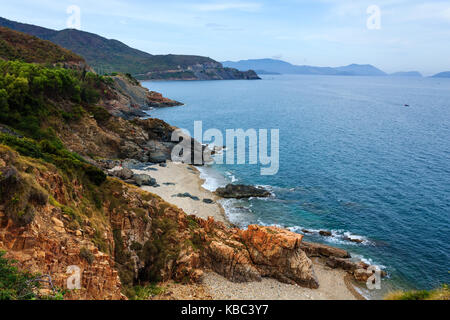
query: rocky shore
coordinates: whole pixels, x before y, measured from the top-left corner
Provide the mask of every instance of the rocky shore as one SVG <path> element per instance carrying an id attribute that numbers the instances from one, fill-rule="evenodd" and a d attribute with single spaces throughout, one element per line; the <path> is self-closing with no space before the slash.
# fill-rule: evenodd
<path id="1" fill-rule="evenodd" d="M 163 97 L 163 95 L 157 92 L 151 91 L 139 84 L 136 80 L 129 76 L 120 74 L 111 77 L 113 91 L 109 98 L 104 101 L 106 107 L 109 112 L 114 115 L 126 119 L 133 119 L 137 117 L 146 117 L 147 115 L 144 111 L 150 110 L 153 108 L 160 108 L 180 106 L 184 105 L 180 102 Z"/>
<path id="2" fill-rule="evenodd" d="M 219 287 L 222 294 L 213 296 L 219 298 L 229 297 L 236 298 L 231 292 L 227 295 L 227 288 L 233 287 L 246 299 L 270 299 L 270 295 L 258 295 L 250 296 L 250 292 L 254 294 L 254 288 L 273 287 L 275 282 L 262 279 L 273 278 L 281 282 L 277 286 L 288 289 L 290 299 L 300 298 L 305 299 L 315 298 L 332 299 L 362 298 L 356 292 L 348 277 L 362 284 L 366 282 L 373 274 L 368 265 L 352 258 L 350 253 L 344 250 L 323 244 L 304 242 L 303 236 L 283 229 L 275 228 L 265 228 L 257 226 L 251 226 L 246 230 L 234 229 L 233 234 L 239 234 L 239 239 L 246 239 L 245 246 L 246 250 L 250 256 L 241 255 L 237 258 L 231 258 L 232 253 L 226 253 L 230 248 L 229 244 L 224 246 L 222 242 L 212 243 L 208 253 L 214 257 L 206 265 L 206 271 L 210 270 L 223 276 L 221 278 L 208 271 L 201 282 L 214 293 Z M 154 193 L 183 210 L 187 213 L 207 220 L 209 224 L 216 225 L 216 221 L 221 223 L 222 228 L 228 228 L 230 225 L 220 204 L 220 193 L 225 190 L 230 191 L 227 195 L 237 198 L 247 197 L 266 196 L 271 195 L 265 189 L 248 186 L 227 187 L 220 192 L 212 193 L 202 187 L 203 181 L 195 168 L 185 164 L 168 162 L 165 166 L 153 165 L 131 171 L 137 174 L 148 174 L 157 181 L 157 185 L 141 187 L 145 190 Z M 294 269 L 274 269 L 265 265 L 273 259 L 270 265 L 282 266 L 286 262 Z M 236 259 L 240 262 L 230 270 L 226 261 Z M 296 252 L 294 260 L 290 260 L 290 249 Z M 318 292 L 306 291 L 300 287 L 320 290 Z M 288 245 L 289 250 L 283 249 L 286 244 L 291 242 L 296 244 Z M 259 245 L 263 245 L 253 252 L 251 248 Z M 278 254 L 273 252 L 274 248 L 281 250 Z M 235 244 L 230 247 L 235 249 L 240 246 Z M 268 252 L 267 244 L 273 248 Z M 214 285 L 212 279 L 220 282 Z M 239 265 L 248 266 L 242 269 Z M 258 268 L 258 262 L 263 266 Z M 381 276 L 387 275 L 383 271 Z M 245 284 L 231 284 L 236 282 Z M 333 290 L 331 295 L 329 290 Z"/>
<path id="3" fill-rule="evenodd" d="M 28 83 L 33 84 L 40 74 L 66 75 L 72 81 L 66 81 L 67 92 L 80 92 L 80 97 L 68 96 L 66 91 L 55 89 L 48 78 L 45 83 L 49 87 L 43 91 L 37 87 L 25 93 L 28 101 L 39 101 L 45 117 L 36 118 L 35 127 L 18 129 L 9 117 L 0 129 L 0 250 L 6 251 L 5 257 L 15 261 L 19 269 L 35 274 L 48 275 L 56 287 L 66 289 L 69 267 L 76 266 L 80 270 L 82 290 L 68 291 L 64 299 L 127 299 L 125 295 L 137 285 L 175 281 L 183 284 L 208 286 L 208 274 L 215 273 L 230 283 L 253 283 L 275 283 L 273 281 L 311 291 L 322 290 L 333 292 L 337 298 L 349 298 L 349 291 L 337 291 L 335 278 L 345 272 L 360 280 L 368 276 L 368 266 L 351 261 L 348 252 L 326 246 L 303 242 L 303 235 L 276 227 L 250 226 L 246 230 L 229 225 L 220 202 L 220 197 L 202 188 L 202 182 L 195 167 L 169 162 L 175 143 L 170 139 L 176 128 L 158 119 L 139 119 L 144 109 L 154 106 L 170 106 L 178 103 L 142 88 L 138 82 L 128 75 L 98 76 L 85 69 L 55 70 L 16 61 L 12 63 L 22 70 L 29 70 L 8 77 L 28 77 Z M 237 197 L 267 196 L 267 191 L 249 186 L 228 186 L 222 195 Z M 9 116 L 25 124 L 29 123 L 29 110 L 22 110 L 17 98 L 5 100 L 19 111 Z M 204 147 L 195 141 L 192 148 L 202 151 Z M 326 270 L 329 276 L 322 277 L 317 270 Z M 35 131 L 40 131 L 46 138 L 39 138 Z M 263 287 L 265 293 L 270 293 L 270 287 Z M 13 97 L 17 92 L 6 88 Z M 320 260 L 320 267 L 312 260 Z M 40 91 L 39 100 L 34 96 Z"/>

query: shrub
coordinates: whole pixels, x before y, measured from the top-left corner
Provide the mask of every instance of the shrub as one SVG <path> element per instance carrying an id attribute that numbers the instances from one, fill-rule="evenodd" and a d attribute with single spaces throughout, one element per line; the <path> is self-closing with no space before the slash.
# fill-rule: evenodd
<path id="1" fill-rule="evenodd" d="M 84 247 L 80 249 L 80 257 L 86 260 L 90 265 L 94 262 L 95 258 L 91 251 Z"/>
<path id="2" fill-rule="evenodd" d="M 99 106 L 93 106 L 95 107 L 91 107 L 90 110 L 95 119 L 98 123 L 102 124 L 106 122 L 112 117 L 110 113 L 103 107 Z"/>
<path id="3" fill-rule="evenodd" d="M 0 300 L 17 300 L 21 299 L 25 300 L 32 299 L 36 297 L 34 293 L 29 289 L 28 281 L 29 281 L 34 277 L 29 273 L 21 272 L 13 265 L 14 261 L 10 261 L 4 258 L 5 252 L 0 251 Z"/>
<path id="4" fill-rule="evenodd" d="M 4 258 L 5 252 L 0 250 L 0 300 L 63 300 L 65 292 L 58 289 L 54 290 L 53 294 L 49 296 L 41 296 L 37 293 L 41 286 L 40 277 L 38 274 L 34 274 L 24 271 L 20 271 L 17 267 L 13 266 L 15 262 Z"/>
<path id="5" fill-rule="evenodd" d="M 53 164 L 67 173 L 73 175 L 80 175 L 84 174 L 90 182 L 98 186 L 105 182 L 107 178 L 106 174 L 98 168 L 89 164 L 80 156 L 67 150 L 63 145 L 61 141 L 55 137 L 51 140 L 43 140 L 39 143 L 32 139 L 26 138 L 21 138 L 0 132 L 0 143 L 8 146 L 18 151 L 21 155 L 44 160 L 45 161 Z"/>
<path id="6" fill-rule="evenodd" d="M 392 292 L 388 294 L 385 298 L 385 300 L 450 300 L 450 294 L 449 289 L 447 284 L 443 284 L 441 288 L 429 291 L 425 290 L 415 291 L 406 291 L 408 292 L 400 291 Z"/>
<path id="7" fill-rule="evenodd" d="M 105 182 L 107 178 L 106 174 L 100 169 L 91 165 L 86 165 L 85 168 L 85 172 L 91 182 L 98 186 L 99 186 Z"/>
<path id="8" fill-rule="evenodd" d="M 125 293 L 127 297 L 131 300 L 149 300 L 150 298 L 161 294 L 164 293 L 165 289 L 156 285 L 157 284 L 150 284 L 146 286 L 136 286 L 128 288 Z"/>

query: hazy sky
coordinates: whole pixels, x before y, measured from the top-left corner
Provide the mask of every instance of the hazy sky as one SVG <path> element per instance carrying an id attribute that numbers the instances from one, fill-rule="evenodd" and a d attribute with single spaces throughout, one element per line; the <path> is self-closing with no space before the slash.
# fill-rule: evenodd
<path id="1" fill-rule="evenodd" d="M 81 29 L 121 41 L 131 46 L 153 54 L 171 53 L 205 55 L 220 61 L 256 58 L 277 58 L 296 64 L 304 64 L 322 66 L 339 66 L 354 63 L 370 63 L 388 72 L 418 70 L 428 75 L 450 69 L 450 1 L 402 0 L 264 0 L 218 0 L 212 1 L 192 0 L 167 0 L 163 1 L 147 0 L 0 0 L 0 16 L 17 21 L 35 24 L 59 30 L 67 27 L 67 8 L 71 5 L 77 5 L 81 10 Z M 366 12 L 372 4 L 381 9 L 380 29 L 368 29 L 367 20 L 373 15 Z"/>

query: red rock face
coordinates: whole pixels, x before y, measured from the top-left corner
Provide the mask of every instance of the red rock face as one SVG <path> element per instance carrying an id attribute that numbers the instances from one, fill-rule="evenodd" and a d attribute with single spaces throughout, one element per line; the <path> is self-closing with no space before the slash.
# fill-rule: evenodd
<path id="1" fill-rule="evenodd" d="M 227 228 L 224 224 L 187 215 L 181 210 L 165 202 L 158 197 L 111 178 L 101 187 L 107 190 L 100 210 L 95 204 L 89 205 L 89 195 L 83 185 L 75 180 L 69 182 L 61 177 L 53 166 L 45 167 L 41 163 L 23 159 L 9 149 L 0 147 L 0 170 L 11 167 L 15 168 L 18 175 L 24 182 L 43 189 L 51 200 L 41 205 L 34 206 L 34 218 L 22 227 L 16 225 L 5 210 L 5 206 L 0 202 L 0 250 L 6 250 L 8 258 L 17 260 L 20 269 L 51 275 L 56 286 L 66 289 L 68 279 L 67 268 L 74 265 L 81 269 L 82 290 L 68 292 L 67 299 L 125 299 L 121 292 L 124 285 L 133 285 L 136 280 L 151 281 L 156 277 L 163 281 L 171 279 L 183 282 L 199 281 L 205 269 L 212 270 L 235 282 L 260 281 L 262 277 L 272 277 L 284 282 L 314 288 L 319 287 L 311 261 L 301 249 L 302 236 L 279 228 L 251 226 L 246 230 Z M 66 205 L 78 211 L 81 216 L 75 220 Z"/>
<path id="2" fill-rule="evenodd" d="M 318 288 L 319 284 L 314 273 L 312 262 L 300 248 L 303 236 L 279 228 L 271 227 L 249 226 L 248 230 L 228 229 L 222 224 L 211 219 L 204 221 L 198 220 L 203 228 L 202 238 L 207 245 L 203 257 L 203 262 L 205 266 L 233 281 L 239 282 L 258 281 L 263 277 L 271 277 L 286 283 L 299 285 L 311 288 Z"/>
<path id="3" fill-rule="evenodd" d="M 252 225 L 254 226 L 249 226 L 248 230 L 240 232 L 242 240 L 248 249 L 251 259 L 262 276 L 275 278 L 285 283 L 296 284 L 306 287 L 313 288 L 318 288 L 319 284 L 316 276 L 314 272 L 312 262 L 300 248 L 303 236 L 286 230 L 274 227 L 264 227 Z"/>
<path id="4" fill-rule="evenodd" d="M 150 91 L 147 95 L 148 104 L 153 107 L 170 107 L 179 106 L 183 104 L 179 102 L 174 100 L 169 99 L 165 97 L 160 93 L 154 91 Z"/>
<path id="5" fill-rule="evenodd" d="M 0 212 L 0 249 L 8 251 L 6 257 L 18 261 L 19 268 L 35 273 L 51 276 L 55 285 L 60 288 L 67 288 L 67 279 L 71 276 L 67 272 L 68 266 L 78 266 L 81 270 L 81 284 L 83 289 L 79 291 L 71 291 L 66 295 L 65 299 L 87 299 L 92 300 L 99 299 L 116 300 L 125 298 L 121 293 L 121 283 L 114 262 L 110 256 L 99 251 L 91 241 L 74 233 L 69 233 L 64 227 L 64 223 L 53 215 L 57 214 L 47 206 L 35 219 L 31 226 L 24 228 L 18 228 L 13 225 L 11 220 L 4 219 L 4 215 Z M 91 264 L 83 258 L 80 252 L 82 248 L 91 252 L 93 260 Z"/>

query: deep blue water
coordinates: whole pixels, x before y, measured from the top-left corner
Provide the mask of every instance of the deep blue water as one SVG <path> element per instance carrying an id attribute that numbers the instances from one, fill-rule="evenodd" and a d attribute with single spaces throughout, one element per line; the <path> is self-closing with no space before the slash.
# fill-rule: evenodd
<path id="1" fill-rule="evenodd" d="M 385 267 L 391 277 L 385 282 L 387 287 L 429 289 L 450 281 L 450 79 L 368 77 L 296 76 L 267 76 L 261 81 L 152 82 L 143 83 L 149 88 L 186 104 L 182 107 L 151 111 L 151 116 L 163 119 L 176 126 L 192 130 L 194 120 L 202 120 L 204 129 L 265 128 L 280 128 L 280 172 L 274 176 L 260 176 L 258 165 L 215 166 L 215 170 L 242 183 L 271 186 L 275 195 L 273 199 L 225 203 L 232 222 L 241 225 L 256 223 L 282 225 L 298 232 L 303 228 L 314 230 L 333 230 L 334 237 L 326 238 L 315 234 L 306 236 L 306 240 L 330 243 L 348 249 L 352 254 L 363 257 Z M 358 236 L 365 240 L 361 245 L 345 241 L 345 235 Z"/>

